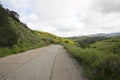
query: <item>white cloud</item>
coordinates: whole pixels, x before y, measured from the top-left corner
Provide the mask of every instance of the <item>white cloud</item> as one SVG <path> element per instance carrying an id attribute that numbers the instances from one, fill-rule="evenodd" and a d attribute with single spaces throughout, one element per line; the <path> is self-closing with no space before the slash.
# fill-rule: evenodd
<path id="1" fill-rule="evenodd" d="M 60 36 L 73 36 L 89 34 L 96 33 L 103 33 L 112 32 L 116 32 L 120 31 L 120 22 L 119 24 L 120 18 L 120 13 L 119 15 L 120 9 L 120 1 L 118 0 L 78 0 L 36 0 L 38 1 L 32 0 L 2 0 L 12 5 L 12 8 L 20 13 L 21 17 L 20 19 L 24 22 L 32 29 L 36 30 L 40 30 L 50 32 L 56 34 Z"/>
<path id="2" fill-rule="evenodd" d="M 104 13 L 118 12 L 120 12 L 120 0 L 113 0 L 115 1 L 111 0 L 93 0 L 94 2 L 93 3 L 93 7 L 98 10 L 103 12 Z"/>

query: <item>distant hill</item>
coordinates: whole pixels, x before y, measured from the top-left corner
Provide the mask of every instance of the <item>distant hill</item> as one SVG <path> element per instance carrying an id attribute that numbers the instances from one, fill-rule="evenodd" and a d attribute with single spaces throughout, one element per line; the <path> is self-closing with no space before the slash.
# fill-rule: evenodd
<path id="1" fill-rule="evenodd" d="M 84 36 L 80 37 L 72 37 L 71 39 L 79 43 L 81 47 L 85 48 L 86 47 L 87 47 L 91 44 L 96 42 L 108 39 L 107 37 L 101 36 L 93 36 L 95 37 L 91 36 L 93 37 L 87 36 Z"/>
<path id="2" fill-rule="evenodd" d="M 120 53 L 120 33 L 119 32 L 117 33 L 103 34 L 97 34 L 85 36 L 74 37 L 70 37 L 70 39 L 71 39 L 78 42 L 82 48 L 91 48 L 98 49 L 103 52 L 106 53 L 116 53 L 116 54 Z"/>
<path id="3" fill-rule="evenodd" d="M 120 32 L 115 32 L 117 33 L 102 33 L 94 34 L 83 36 L 81 36 L 69 37 L 71 39 L 75 39 L 79 38 L 83 39 L 89 37 L 111 37 L 120 36 Z"/>
<path id="4" fill-rule="evenodd" d="M 120 52 L 120 36 L 116 36 L 118 37 L 112 37 L 106 40 L 99 41 L 95 43 L 91 44 L 90 45 L 91 49 L 92 48 L 98 49 L 105 53 L 110 53 L 119 54 Z"/>
<path id="5" fill-rule="evenodd" d="M 106 34 L 104 33 L 98 34 L 88 35 L 92 37 L 100 36 L 109 37 L 120 36 L 120 32 L 115 32 L 117 33 L 111 33 Z"/>
<path id="6" fill-rule="evenodd" d="M 116 32 L 118 33 L 113 33 L 105 34 L 103 33 L 90 35 L 84 36 L 72 37 L 68 37 L 71 39 L 78 42 L 81 46 L 82 48 L 83 46 L 83 48 L 88 46 L 93 43 L 100 42 L 98 41 L 106 40 L 113 37 L 119 37 L 120 36 L 120 32 Z"/>

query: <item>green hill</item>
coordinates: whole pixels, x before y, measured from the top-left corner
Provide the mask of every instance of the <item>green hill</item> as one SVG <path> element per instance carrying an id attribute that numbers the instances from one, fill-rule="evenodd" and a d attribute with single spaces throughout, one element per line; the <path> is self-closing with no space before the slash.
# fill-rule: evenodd
<path id="1" fill-rule="evenodd" d="M 105 38 L 101 36 L 97 37 L 83 37 L 71 38 L 74 40 L 78 41 L 80 45 L 80 46 L 71 45 L 67 44 L 64 44 L 65 47 L 70 54 L 71 52 L 71 56 L 73 56 L 84 68 L 85 69 L 84 74 L 89 80 L 120 80 L 120 76 L 118 76 L 120 72 L 120 37 L 118 36 L 111 37 L 107 38 Z"/>
<path id="2" fill-rule="evenodd" d="M 118 76 L 120 72 L 120 37 L 113 37 L 105 40 L 99 41 L 98 41 L 94 43 L 89 44 L 89 46 L 83 48 L 78 46 L 65 44 L 64 45 L 68 52 L 72 54 L 70 55 L 73 56 L 84 68 L 85 69 L 84 74 L 89 80 L 120 80 L 120 76 Z"/>
<path id="3" fill-rule="evenodd" d="M 107 38 L 109 37 L 100 36 L 96 36 L 92 37 L 88 36 L 84 36 L 80 37 L 72 37 L 71 39 L 78 42 L 82 48 L 90 48 L 97 49 L 103 52 L 104 53 L 120 53 L 120 49 L 119 51 L 120 45 L 120 36 L 115 36 L 111 37 Z M 115 34 L 114 32 L 113 34 Z"/>
<path id="4" fill-rule="evenodd" d="M 2 5 L 1 3 L 0 5 L 0 57 L 3 57 L 8 55 L 15 54 L 19 52 L 22 52 L 27 50 L 36 48 L 44 46 L 51 44 L 65 43 L 74 44 L 74 41 L 73 41 L 69 39 L 62 38 L 50 33 L 38 31 L 34 31 L 28 28 L 26 24 L 22 23 L 19 19 L 19 15 L 18 13 L 14 11 L 10 11 L 9 9 L 5 9 Z"/>
<path id="5" fill-rule="evenodd" d="M 49 41 L 45 42 L 41 37 L 42 36 L 38 36 L 36 32 L 29 29 L 24 23 L 20 22 L 19 18 L 17 16 L 18 14 L 16 12 L 12 11 L 9 10 L 4 8 L 1 6 L 0 7 L 0 57 L 12 54 L 19 52 L 25 51 L 26 50 L 35 48 L 47 45 L 51 42 Z"/>
<path id="6" fill-rule="evenodd" d="M 101 51 L 105 53 L 110 53 L 119 54 L 120 52 L 120 37 L 113 37 L 111 38 L 106 40 L 100 41 L 90 45 L 91 48 L 99 49 Z"/>
<path id="7" fill-rule="evenodd" d="M 97 42 L 100 41 L 108 39 L 107 37 L 101 36 L 89 37 L 91 36 L 84 36 L 80 37 L 72 37 L 71 39 L 79 43 L 82 48 L 89 47 L 89 45 Z"/>

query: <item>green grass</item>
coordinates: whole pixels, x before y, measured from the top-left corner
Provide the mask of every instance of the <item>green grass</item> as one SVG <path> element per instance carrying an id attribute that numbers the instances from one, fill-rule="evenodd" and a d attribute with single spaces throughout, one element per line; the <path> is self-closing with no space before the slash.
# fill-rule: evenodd
<path id="1" fill-rule="evenodd" d="M 0 57 L 4 57 L 10 55 L 15 54 L 26 51 L 27 50 L 33 49 L 45 46 L 47 46 L 47 44 L 35 45 L 31 46 L 33 45 L 28 45 L 30 46 L 23 44 L 19 45 L 15 45 L 11 47 L 6 47 L 0 48 Z"/>
<path id="2" fill-rule="evenodd" d="M 77 46 L 68 44 L 64 44 L 65 47 L 70 54 L 83 66 L 84 66 L 85 70 L 84 75 L 90 80 L 120 80 L 120 75 L 119 77 L 120 71 L 120 55 L 115 55 L 111 53 L 107 54 L 104 53 L 97 49 L 88 48 L 84 49 L 81 48 Z"/>
<path id="3" fill-rule="evenodd" d="M 90 45 L 91 48 L 95 48 L 100 50 L 101 52 L 106 53 L 111 53 L 119 54 L 120 52 L 120 37 L 113 37 L 111 38 L 106 40 L 100 41 Z M 114 51 L 115 48 L 118 48 L 118 52 L 116 53 Z"/>

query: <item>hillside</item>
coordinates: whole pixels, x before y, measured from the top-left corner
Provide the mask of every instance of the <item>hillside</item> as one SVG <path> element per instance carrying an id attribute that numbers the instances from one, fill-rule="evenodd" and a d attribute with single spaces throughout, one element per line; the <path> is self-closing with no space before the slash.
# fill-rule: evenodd
<path id="1" fill-rule="evenodd" d="M 22 23 L 19 19 L 19 14 L 17 12 L 9 10 L 10 9 L 5 9 L 0 3 L 0 57 L 6 56 L 12 54 L 13 54 L 27 50 L 35 48 L 40 47 L 51 44 L 52 43 L 60 43 L 68 41 L 66 42 L 71 43 L 75 43 L 71 40 L 67 39 L 68 40 L 59 37 L 50 33 L 37 31 L 34 31 L 28 28 L 26 24 Z"/>
<path id="2" fill-rule="evenodd" d="M 101 51 L 105 53 L 110 53 L 119 54 L 120 52 L 120 37 L 113 37 L 111 38 L 106 40 L 100 41 L 90 45 L 91 48 L 99 49 Z"/>
<path id="3" fill-rule="evenodd" d="M 45 41 L 39 36 L 38 36 L 36 32 L 29 29 L 24 23 L 20 22 L 18 13 L 17 13 L 13 11 L 11 11 L 2 7 L 1 5 L 0 7 L 0 57 L 5 56 L 11 54 L 12 54 L 23 51 L 30 49 L 31 49 L 47 45 L 51 42 L 49 41 Z"/>
<path id="4" fill-rule="evenodd" d="M 117 33 L 106 33 L 96 34 L 90 35 L 88 36 L 94 37 L 98 36 L 111 37 L 120 36 L 120 32 L 115 32 Z"/>
<path id="5" fill-rule="evenodd" d="M 91 35 L 81 36 L 70 37 L 68 38 L 72 39 L 76 41 L 81 40 L 79 41 L 91 38 L 93 38 L 98 37 L 96 38 L 101 37 L 108 38 L 120 36 L 120 32 L 115 32 L 117 33 L 106 33 L 108 34 L 104 33 L 94 34 Z"/>
<path id="6" fill-rule="evenodd" d="M 64 45 L 67 50 L 71 55 L 72 56 L 85 68 L 84 75 L 90 80 L 120 80 L 119 71 L 120 73 L 120 37 L 118 36 L 114 37 L 112 37 L 105 39 L 101 39 L 99 36 L 98 38 L 92 37 L 84 37 L 78 40 L 79 41 L 81 42 L 80 46 L 71 45 L 67 44 L 64 44 Z M 91 42 L 91 41 L 95 41 L 96 42 Z"/>
<path id="7" fill-rule="evenodd" d="M 102 36 L 91 37 L 87 36 L 83 36 L 81 37 L 72 37 L 71 39 L 78 42 L 80 45 L 80 46 L 84 48 L 89 46 L 90 44 L 95 43 L 99 41 L 105 40 L 109 38 Z"/>
<path id="8" fill-rule="evenodd" d="M 76 37 L 72 37 L 71 39 L 78 42 L 82 48 L 90 48 L 97 49 L 105 53 L 119 53 L 120 52 L 119 47 L 120 49 L 120 38 L 119 33 L 111 33 L 106 35 L 110 35 L 108 36 L 110 37 L 106 36 L 106 37 L 101 35 L 101 37 L 99 34 L 99 37 L 97 33 L 95 37 L 95 35 L 93 36 L 91 36 L 87 35 L 89 36 Z M 111 38 L 110 36 L 111 34 Z"/>
<path id="9" fill-rule="evenodd" d="M 85 48 L 83 47 L 88 47 L 89 45 L 100 41 L 109 39 L 113 37 L 119 37 L 120 36 L 120 32 L 115 32 L 117 33 L 111 33 L 107 34 L 103 33 L 90 35 L 84 36 L 80 36 L 76 37 L 78 36 L 74 37 L 68 37 L 71 39 L 78 42 L 81 46 L 81 47 Z"/>

